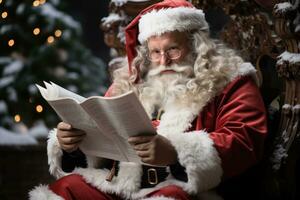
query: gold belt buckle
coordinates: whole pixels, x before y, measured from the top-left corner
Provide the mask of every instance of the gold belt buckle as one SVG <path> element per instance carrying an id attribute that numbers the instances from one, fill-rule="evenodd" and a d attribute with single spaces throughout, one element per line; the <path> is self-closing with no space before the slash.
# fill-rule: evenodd
<path id="1" fill-rule="evenodd" d="M 156 185 L 158 182 L 158 178 L 156 169 L 152 168 L 149 168 L 147 171 L 148 179 L 148 183 L 152 185 Z M 152 174 L 154 178 L 152 180 L 151 176 Z"/>

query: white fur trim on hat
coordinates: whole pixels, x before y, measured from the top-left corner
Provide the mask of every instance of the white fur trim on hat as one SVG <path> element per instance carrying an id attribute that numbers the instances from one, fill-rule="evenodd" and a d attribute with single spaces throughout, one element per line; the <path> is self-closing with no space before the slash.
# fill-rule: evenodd
<path id="1" fill-rule="evenodd" d="M 209 27 L 205 19 L 203 11 L 199 9 L 186 7 L 178 7 L 176 8 L 170 8 L 157 10 L 153 10 L 150 12 L 143 15 L 139 21 L 139 34 L 138 39 L 140 43 L 144 42 L 150 37 L 156 35 L 158 36 L 166 32 L 178 30 L 176 31 L 184 31 L 196 29 L 204 30 L 208 30 Z"/>

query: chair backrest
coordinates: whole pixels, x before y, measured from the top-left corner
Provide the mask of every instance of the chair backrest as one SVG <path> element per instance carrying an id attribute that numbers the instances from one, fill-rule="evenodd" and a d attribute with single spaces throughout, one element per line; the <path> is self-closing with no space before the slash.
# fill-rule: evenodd
<path id="1" fill-rule="evenodd" d="M 263 171 L 261 179 L 261 198 L 284 199 L 299 199 L 300 195 L 296 189 L 300 184 L 300 164 L 299 160 L 300 150 L 300 134 L 299 130 L 300 102 L 300 20 L 299 6 L 300 1 L 290 0 L 269 0 L 241 1 L 235 0 L 231 1 L 223 0 L 190 0 L 195 6 L 204 10 L 207 20 L 210 24 L 211 32 L 212 36 L 220 39 L 230 46 L 238 50 L 245 59 L 252 62 L 256 66 L 261 86 L 261 91 L 266 107 L 269 112 L 269 134 L 266 143 L 265 157 L 261 167 Z M 105 43 L 115 51 L 116 61 L 121 57 L 125 55 L 124 44 L 124 29 L 128 22 L 140 12 L 144 8 L 160 0 L 136 1 L 129 1 L 125 2 L 111 1 L 109 9 L 110 15 L 102 24 L 102 29 L 105 33 Z M 118 66 L 118 62 L 111 62 L 111 66 L 112 70 Z"/>
<path id="2" fill-rule="evenodd" d="M 265 147 L 265 155 L 260 167 L 261 172 L 260 193 L 257 199 L 299 199 L 300 195 L 296 188 L 299 187 L 299 172 L 300 166 L 299 159 L 300 147 L 299 118 L 300 86 L 299 82 L 300 74 L 300 24 L 299 1 L 280 1 L 271 0 L 263 1 L 259 0 L 253 1 L 235 1 L 217 0 L 213 1 L 203 0 L 197 1 L 191 1 L 198 7 L 203 9 L 206 13 L 208 20 L 211 18 L 215 19 L 219 15 L 221 19 L 227 19 L 222 29 L 216 31 L 215 35 L 230 46 L 239 50 L 244 58 L 251 61 L 255 65 L 259 75 L 261 84 L 260 88 L 269 116 L 269 132 Z"/>

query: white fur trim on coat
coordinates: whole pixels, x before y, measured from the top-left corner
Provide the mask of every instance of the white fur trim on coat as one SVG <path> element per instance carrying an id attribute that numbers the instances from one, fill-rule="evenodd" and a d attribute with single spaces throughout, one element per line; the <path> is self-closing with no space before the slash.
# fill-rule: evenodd
<path id="1" fill-rule="evenodd" d="M 140 164 L 134 163 L 124 162 L 120 162 L 118 176 L 113 177 L 112 182 L 106 181 L 106 177 L 109 173 L 109 170 L 105 169 L 83 168 L 79 168 L 74 170 L 74 174 L 75 173 L 82 175 L 85 181 L 89 183 L 100 190 L 106 193 L 114 193 L 119 195 L 124 198 L 128 199 L 132 199 L 132 195 L 136 193 L 140 188 L 142 172 L 142 168 Z"/>
<path id="2" fill-rule="evenodd" d="M 176 200 L 173 198 L 165 197 L 161 196 L 157 196 L 155 197 L 144 198 L 141 200 Z"/>
<path id="3" fill-rule="evenodd" d="M 36 187 L 31 191 L 29 193 L 29 199 L 32 200 L 63 200 L 63 198 L 57 195 L 48 188 L 48 186 L 42 185 Z"/>
<path id="4" fill-rule="evenodd" d="M 168 137 L 171 142 L 175 148 L 178 154 L 178 159 L 180 164 L 185 167 L 188 179 L 188 183 L 180 182 L 178 183 L 184 190 L 191 194 L 195 194 L 215 188 L 221 181 L 222 173 L 221 160 L 216 149 L 212 140 L 205 131 L 194 131 L 190 132 L 178 134 Z"/>
<path id="5" fill-rule="evenodd" d="M 203 130 L 186 132 L 191 126 L 191 122 L 195 119 L 195 113 L 186 109 L 180 110 L 178 108 L 167 111 L 162 117 L 161 122 L 157 130 L 159 134 L 164 136 L 169 139 L 177 151 L 179 163 L 185 167 L 188 178 L 188 183 L 178 181 L 174 184 L 181 186 L 186 191 L 191 194 L 195 194 L 212 189 L 218 185 L 221 181 L 221 178 L 223 173 L 221 165 L 221 160 L 216 149 L 215 149 L 213 140 L 209 136 L 207 132 Z"/>
<path id="6" fill-rule="evenodd" d="M 63 177 L 64 176 L 68 174 L 62 170 L 61 163 L 61 159 L 63 154 L 62 150 L 59 145 L 57 137 L 56 138 L 57 129 L 54 129 L 49 132 L 47 149 L 48 159 L 49 168 L 50 174 L 51 174 L 57 178 Z"/>
<path id="7" fill-rule="evenodd" d="M 57 178 L 60 178 L 69 174 L 71 173 L 67 173 L 62 170 L 61 161 L 63 153 L 61 148 L 60 147 L 56 134 L 57 134 L 57 129 L 54 129 L 49 132 L 47 150 L 48 158 L 49 170 L 52 175 Z M 86 155 L 87 165 L 89 167 L 96 167 L 99 163 L 99 159 L 98 159 L 95 157 Z"/>
<path id="8" fill-rule="evenodd" d="M 257 71 L 253 65 L 249 62 L 246 62 L 242 63 L 238 69 L 238 71 L 237 72 L 232 74 L 231 81 L 235 79 L 236 77 L 241 76 L 251 76 L 251 77 L 258 86 L 259 84 L 259 80 L 257 75 L 256 72 Z"/>
<path id="9" fill-rule="evenodd" d="M 138 39 L 140 43 L 144 42 L 150 37 L 156 35 L 160 35 L 166 32 L 174 31 L 176 30 L 181 32 L 195 29 L 208 30 L 209 28 L 204 16 L 204 14 L 202 10 L 194 8 L 182 7 L 175 8 L 170 8 L 157 10 L 153 10 L 148 13 L 144 14 L 139 21 L 139 32 Z"/>

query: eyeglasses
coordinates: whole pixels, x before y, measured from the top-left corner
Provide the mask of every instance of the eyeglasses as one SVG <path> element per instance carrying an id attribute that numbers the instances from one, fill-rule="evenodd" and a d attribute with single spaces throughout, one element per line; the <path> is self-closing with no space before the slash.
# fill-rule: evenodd
<path id="1" fill-rule="evenodd" d="M 175 48 L 171 48 L 165 51 L 155 50 L 149 52 L 148 55 L 148 59 L 153 62 L 158 62 L 160 61 L 162 56 L 164 55 L 168 58 L 172 60 L 178 59 L 181 55 L 181 49 Z"/>

